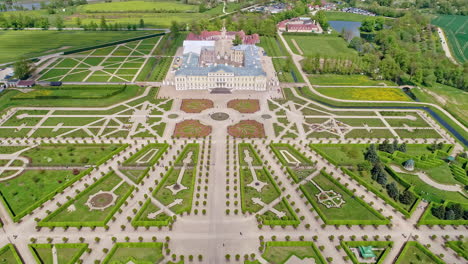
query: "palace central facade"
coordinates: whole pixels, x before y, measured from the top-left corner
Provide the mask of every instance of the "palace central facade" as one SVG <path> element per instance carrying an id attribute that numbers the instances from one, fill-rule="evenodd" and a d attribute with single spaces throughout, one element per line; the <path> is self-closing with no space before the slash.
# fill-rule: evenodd
<path id="1" fill-rule="evenodd" d="M 223 88 L 231 90 L 248 90 L 265 91 L 267 88 L 267 76 L 263 69 L 261 61 L 261 51 L 255 44 L 259 42 L 259 35 L 245 35 L 243 31 L 237 32 L 227 32 L 224 27 L 221 32 L 209 32 L 205 31 L 198 35 L 191 33 L 188 36 L 183 45 L 183 53 L 181 66 L 175 73 L 175 84 L 176 90 L 190 90 L 194 89 L 203 90 L 209 90 L 219 88 Z M 238 40 L 242 40 L 242 44 L 234 46 L 232 42 L 236 39 L 236 35 Z"/>

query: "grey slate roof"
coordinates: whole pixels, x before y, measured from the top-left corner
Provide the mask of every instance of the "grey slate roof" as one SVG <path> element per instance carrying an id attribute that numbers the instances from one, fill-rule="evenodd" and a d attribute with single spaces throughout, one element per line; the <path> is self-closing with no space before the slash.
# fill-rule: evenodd
<path id="1" fill-rule="evenodd" d="M 185 75 L 190 76 L 207 76 L 211 72 L 216 72 L 222 70 L 226 72 L 234 73 L 235 76 L 266 76 L 266 73 L 263 71 L 260 59 L 258 47 L 254 45 L 238 45 L 240 46 L 235 46 L 231 49 L 238 50 L 244 50 L 244 67 L 236 67 L 228 65 L 220 65 L 204 67 L 199 67 L 199 55 L 195 53 L 191 52 L 187 53 L 183 55 L 183 62 L 179 70 L 176 71 L 175 76 L 181 76 Z"/>

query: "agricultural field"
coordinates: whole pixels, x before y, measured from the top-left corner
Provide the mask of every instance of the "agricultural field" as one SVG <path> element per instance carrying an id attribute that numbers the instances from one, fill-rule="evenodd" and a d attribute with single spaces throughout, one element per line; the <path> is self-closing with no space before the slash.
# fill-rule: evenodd
<path id="1" fill-rule="evenodd" d="M 412 101 L 412 99 L 404 93 L 401 89 L 397 88 L 369 88 L 347 87 L 319 87 L 315 89 L 323 95 L 339 99 L 350 100 L 376 101 Z"/>
<path id="2" fill-rule="evenodd" d="M 154 51 L 161 37 L 154 37 L 152 38 L 129 42 L 122 44 L 62 56 L 50 63 L 40 71 L 38 78 L 40 81 L 83 82 L 124 83 L 135 81 L 139 77 L 144 79 L 148 76 L 141 76 L 141 71 L 148 72 L 144 70 L 145 64 L 149 63 L 149 57 Z M 152 70 L 159 66 L 150 63 Z"/>
<path id="3" fill-rule="evenodd" d="M 468 59 L 468 39 L 466 36 L 468 33 L 468 26 L 466 22 L 466 16 L 448 15 L 439 15 L 433 19 L 431 23 L 437 26 L 442 28 L 448 41 L 449 46 L 452 54 L 456 59 L 461 64 L 465 63 Z"/>
<path id="4" fill-rule="evenodd" d="M 22 56 L 30 58 L 50 54 L 68 51 L 91 46 L 100 45 L 106 43 L 138 37 L 156 33 L 157 32 L 137 31 L 106 31 L 102 32 L 84 31 L 64 31 L 60 32 L 54 31 L 2 31 L 0 34 L 0 63 L 4 63 L 14 61 Z"/>
<path id="5" fill-rule="evenodd" d="M 296 54 L 305 56 L 312 55 L 316 55 L 338 57 L 353 57 L 357 55 L 356 51 L 348 47 L 346 41 L 340 37 L 333 35 L 318 35 L 308 36 L 289 34 L 285 34 L 284 37 L 292 51 Z"/>

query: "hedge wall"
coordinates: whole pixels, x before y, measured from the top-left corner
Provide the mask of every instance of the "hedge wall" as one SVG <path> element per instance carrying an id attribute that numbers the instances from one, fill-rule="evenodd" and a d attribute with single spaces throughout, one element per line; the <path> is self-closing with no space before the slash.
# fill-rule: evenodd
<path id="1" fill-rule="evenodd" d="M 432 202 L 427 207 L 420 219 L 420 220 L 417 224 L 418 226 L 423 225 L 468 225 L 468 220 L 461 219 L 455 220 L 447 220 L 439 219 L 434 216 L 432 216 L 432 211 L 431 211 L 434 206 L 438 206 L 442 205 L 446 207 L 455 203 L 452 203 L 448 201 L 447 201 L 442 204 L 439 204 Z M 462 207 L 465 208 L 468 204 L 462 204 Z M 431 216 L 433 217 L 433 219 L 426 219 Z"/>
<path id="2" fill-rule="evenodd" d="M 467 261 L 468 259 L 468 252 L 464 249 L 460 248 L 459 243 L 464 243 L 461 241 L 448 241 L 444 244 L 449 247 L 453 250 L 460 256 L 464 257 Z"/>
<path id="3" fill-rule="evenodd" d="M 272 226 L 279 225 L 299 225 L 300 223 L 300 221 L 297 216 L 294 210 L 290 205 L 286 198 L 284 196 L 281 201 L 285 203 L 285 205 L 289 213 L 291 214 L 294 219 L 294 220 L 273 219 L 263 220 L 263 224 L 266 225 L 274 225 Z"/>
<path id="4" fill-rule="evenodd" d="M 63 243 L 59 244 L 29 244 L 28 246 L 30 250 L 33 254 L 32 254 L 37 263 L 43 263 L 43 259 L 40 259 L 39 255 L 35 249 L 40 248 L 44 249 L 44 248 L 53 250 L 52 249 L 53 245 L 57 248 L 79 248 L 80 250 L 76 253 L 73 256 L 68 262 L 68 263 L 73 264 L 71 263 L 76 263 L 80 257 L 86 250 L 88 248 L 88 244 L 84 243 L 71 243 L 69 244 Z"/>
<path id="5" fill-rule="evenodd" d="M 166 226 L 170 225 L 173 221 L 171 217 L 169 217 L 169 219 L 165 221 L 152 220 L 148 221 L 144 220 L 139 220 L 142 215 L 151 203 L 151 199 L 149 198 L 143 205 L 139 211 L 137 213 L 133 219 L 131 223 L 133 227 L 142 226 Z"/>
<path id="6" fill-rule="evenodd" d="M 149 162 L 141 164 L 141 165 L 146 166 L 153 166 L 159 159 L 167 150 L 169 146 L 169 144 L 165 143 L 150 143 L 137 152 L 128 159 L 121 165 L 126 166 L 132 166 L 128 164 L 132 164 L 136 158 L 147 151 L 152 148 L 156 148 L 161 147 L 162 149 L 158 150 L 158 151 Z"/>

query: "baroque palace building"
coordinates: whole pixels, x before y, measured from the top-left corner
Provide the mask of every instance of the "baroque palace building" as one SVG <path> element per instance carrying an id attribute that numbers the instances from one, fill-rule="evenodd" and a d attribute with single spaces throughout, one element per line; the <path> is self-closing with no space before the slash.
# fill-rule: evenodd
<path id="1" fill-rule="evenodd" d="M 228 32 L 224 28 L 220 31 L 205 31 L 198 35 L 190 33 L 183 44 L 183 53 L 181 65 L 175 73 L 174 83 L 177 90 L 211 90 L 215 89 L 238 90 L 250 90 L 263 91 L 267 90 L 267 76 L 262 67 L 260 50 L 255 44 L 259 42 L 259 37 L 257 34 L 251 35 L 245 35 L 244 31 L 236 32 Z M 237 35 L 242 42 L 242 44 L 235 46 L 233 42 Z"/>

